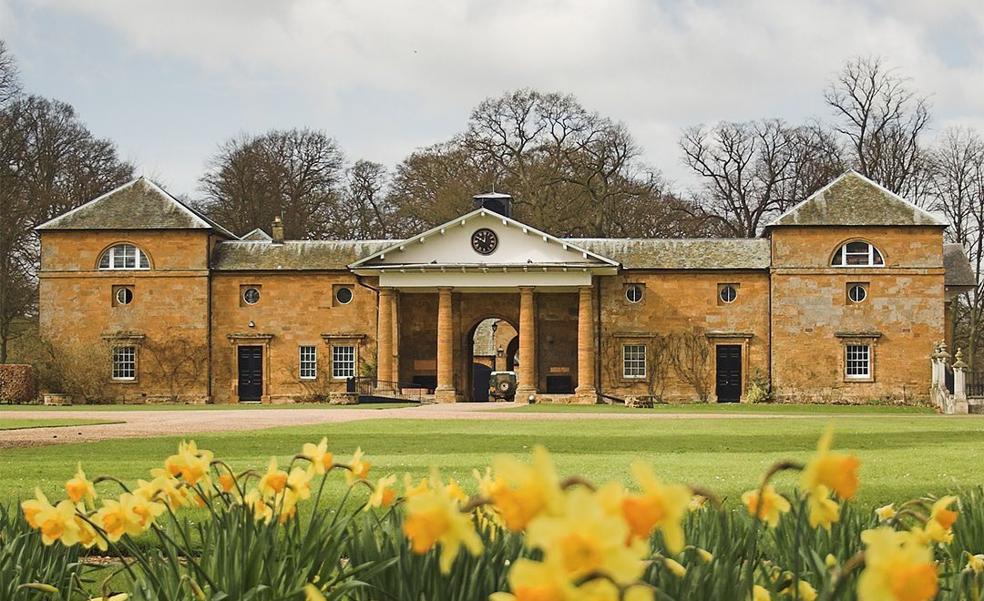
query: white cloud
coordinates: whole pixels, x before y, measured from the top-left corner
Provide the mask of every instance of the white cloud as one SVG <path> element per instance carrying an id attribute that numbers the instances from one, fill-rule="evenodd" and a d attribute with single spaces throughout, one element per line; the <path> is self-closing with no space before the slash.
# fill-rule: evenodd
<path id="1" fill-rule="evenodd" d="M 192 0 L 36 0 L 29 4 L 40 13 L 72 14 L 122 37 L 125 51 L 186 66 L 241 85 L 245 95 L 255 86 L 278 86 L 284 95 L 303 96 L 310 111 L 289 115 L 337 133 L 350 154 L 394 163 L 415 147 L 439 141 L 463 126 L 467 111 L 482 98 L 521 86 L 572 91 L 589 107 L 627 123 L 647 150 L 647 158 L 676 180 L 688 180 L 675 143 L 680 128 L 693 123 L 781 116 L 791 121 L 829 116 L 821 98 L 824 84 L 850 56 L 878 54 L 913 78 L 916 87 L 932 94 L 939 127 L 953 123 L 981 123 L 984 92 L 984 18 L 978 0 L 927 3 L 919 0 L 828 1 L 824 0 L 779 1 L 525 0 L 376 0 L 202 1 Z M 262 115 L 237 129 L 248 129 L 258 122 L 279 124 L 281 105 L 267 98 L 249 109 Z M 155 165 L 192 164 L 181 155 L 150 160 Z M 217 140 L 200 140 L 194 149 L 213 148 Z M 187 188 L 192 173 L 172 177 Z M 187 98 L 186 111 L 208 99 Z M 0 0 L 0 19 L 9 13 Z"/>

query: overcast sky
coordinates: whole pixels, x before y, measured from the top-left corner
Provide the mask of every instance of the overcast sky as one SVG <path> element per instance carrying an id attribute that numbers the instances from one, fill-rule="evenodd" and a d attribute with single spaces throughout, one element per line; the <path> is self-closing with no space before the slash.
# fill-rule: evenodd
<path id="1" fill-rule="evenodd" d="M 823 87 L 850 56 L 877 55 L 912 78 L 914 86 L 932 96 L 934 132 L 954 123 L 984 129 L 984 7 L 981 0 L 764 1 L 538 0 L 0 0 L 0 33 L 18 60 L 25 90 L 68 101 L 97 135 L 114 139 L 123 156 L 176 193 L 196 195 L 197 180 L 218 144 L 239 133 L 300 126 L 323 129 L 338 140 L 349 159 L 367 158 L 393 166 L 414 149 L 444 140 L 462 129 L 472 107 L 485 97 L 522 87 L 573 92 L 585 106 L 627 124 L 645 150 L 645 159 L 682 187 L 691 184 L 676 144 L 681 128 L 696 123 L 778 117 L 794 122 L 830 115 L 822 100 Z"/>

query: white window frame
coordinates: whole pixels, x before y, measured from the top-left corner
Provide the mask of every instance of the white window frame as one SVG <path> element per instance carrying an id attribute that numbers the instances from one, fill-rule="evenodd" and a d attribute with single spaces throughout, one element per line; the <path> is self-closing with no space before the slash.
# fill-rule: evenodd
<path id="1" fill-rule="evenodd" d="M 844 370 L 845 379 L 851 381 L 870 381 L 873 377 L 873 344 L 862 342 L 852 342 L 844 345 L 844 355 L 845 359 Z"/>
<path id="2" fill-rule="evenodd" d="M 835 254 L 832 263 L 832 267 L 844 267 L 848 268 L 869 267 L 881 268 L 885 266 L 884 255 L 872 244 L 863 240 L 853 240 L 844 243 L 840 246 Z M 857 243 L 865 244 L 867 248 L 865 253 L 857 252 L 848 252 L 848 245 Z M 853 256 L 855 257 L 864 256 L 868 257 L 866 263 L 852 264 L 848 264 L 848 256 Z M 875 254 L 881 259 L 881 263 L 875 263 Z"/>
<path id="3" fill-rule="evenodd" d="M 622 347 L 623 370 L 622 374 L 624 379 L 642 379 L 646 378 L 647 370 L 647 362 L 648 358 L 647 345 L 636 343 L 624 343 Z M 630 352 L 636 355 L 630 357 Z"/>
<path id="4" fill-rule="evenodd" d="M 628 302 L 632 304 L 637 304 L 641 302 L 644 298 L 645 293 L 644 290 L 644 286 L 641 284 L 637 284 L 633 283 L 626 286 L 625 291 L 625 297 Z M 636 290 L 638 293 L 638 298 L 634 301 L 629 294 Z"/>
<path id="5" fill-rule="evenodd" d="M 299 348 L 299 378 L 302 380 L 317 380 L 317 347 L 313 345 L 301 345 Z"/>
<path id="6" fill-rule="evenodd" d="M 111 375 L 112 381 L 132 381 L 136 380 L 137 370 L 137 347 L 130 345 L 119 345 L 112 348 Z"/>
<path id="7" fill-rule="evenodd" d="M 853 282 L 848 284 L 848 289 L 847 293 L 849 302 L 852 304 L 860 304 L 865 302 L 868 298 L 869 293 L 867 284 L 859 282 Z M 859 300 L 852 297 L 852 291 L 859 288 L 862 292 L 862 296 Z"/>
<path id="8" fill-rule="evenodd" d="M 99 265 L 99 270 L 126 270 L 130 271 L 143 270 L 150 270 L 150 265 L 149 258 L 140 248 L 135 245 L 127 243 L 123 243 L 114 245 L 106 250 L 100 258 Z M 131 266 L 127 266 L 127 259 L 131 257 L 133 262 Z M 129 250 L 133 253 L 128 257 Z"/>
<path id="9" fill-rule="evenodd" d="M 331 366 L 332 378 L 338 380 L 344 380 L 355 376 L 356 350 L 355 345 L 337 344 L 331 345 Z"/>

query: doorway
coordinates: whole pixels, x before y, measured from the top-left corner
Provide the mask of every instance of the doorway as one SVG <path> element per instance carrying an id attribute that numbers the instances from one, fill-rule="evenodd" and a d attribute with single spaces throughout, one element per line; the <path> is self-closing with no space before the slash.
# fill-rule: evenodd
<path id="1" fill-rule="evenodd" d="M 716 395 L 719 402 L 740 402 L 742 382 L 742 345 L 716 345 Z"/>
<path id="2" fill-rule="evenodd" d="M 470 368 L 467 375 L 468 381 L 469 400 L 475 402 L 486 402 L 490 400 L 489 387 L 491 373 L 498 371 L 512 371 L 516 368 L 515 354 L 518 350 L 518 335 L 515 327 L 503 318 L 490 317 L 481 320 L 466 334 L 465 343 L 467 351 L 466 357 Z"/>
<path id="3" fill-rule="evenodd" d="M 239 346 L 238 351 L 238 389 L 239 401 L 260 401 L 263 393 L 263 346 Z"/>

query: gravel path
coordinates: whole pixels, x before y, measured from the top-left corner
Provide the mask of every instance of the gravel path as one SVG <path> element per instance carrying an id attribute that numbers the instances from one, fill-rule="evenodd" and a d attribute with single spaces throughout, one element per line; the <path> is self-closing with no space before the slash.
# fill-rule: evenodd
<path id="1" fill-rule="evenodd" d="M 282 426 L 348 422 L 360 420 L 395 419 L 538 420 L 620 419 L 624 420 L 681 419 L 734 419 L 780 417 L 763 415 L 663 413 L 552 413 L 502 412 L 506 408 L 517 407 L 516 403 L 462 404 L 439 404 L 389 409 L 313 409 L 295 408 L 275 409 L 183 410 L 85 411 L 57 412 L 40 409 L 35 411 L 0 411 L 0 419 L 29 419 L 61 417 L 114 420 L 124 423 L 0 431 L 0 448 L 47 445 L 120 438 L 166 436 L 210 432 L 245 431 Z"/>

